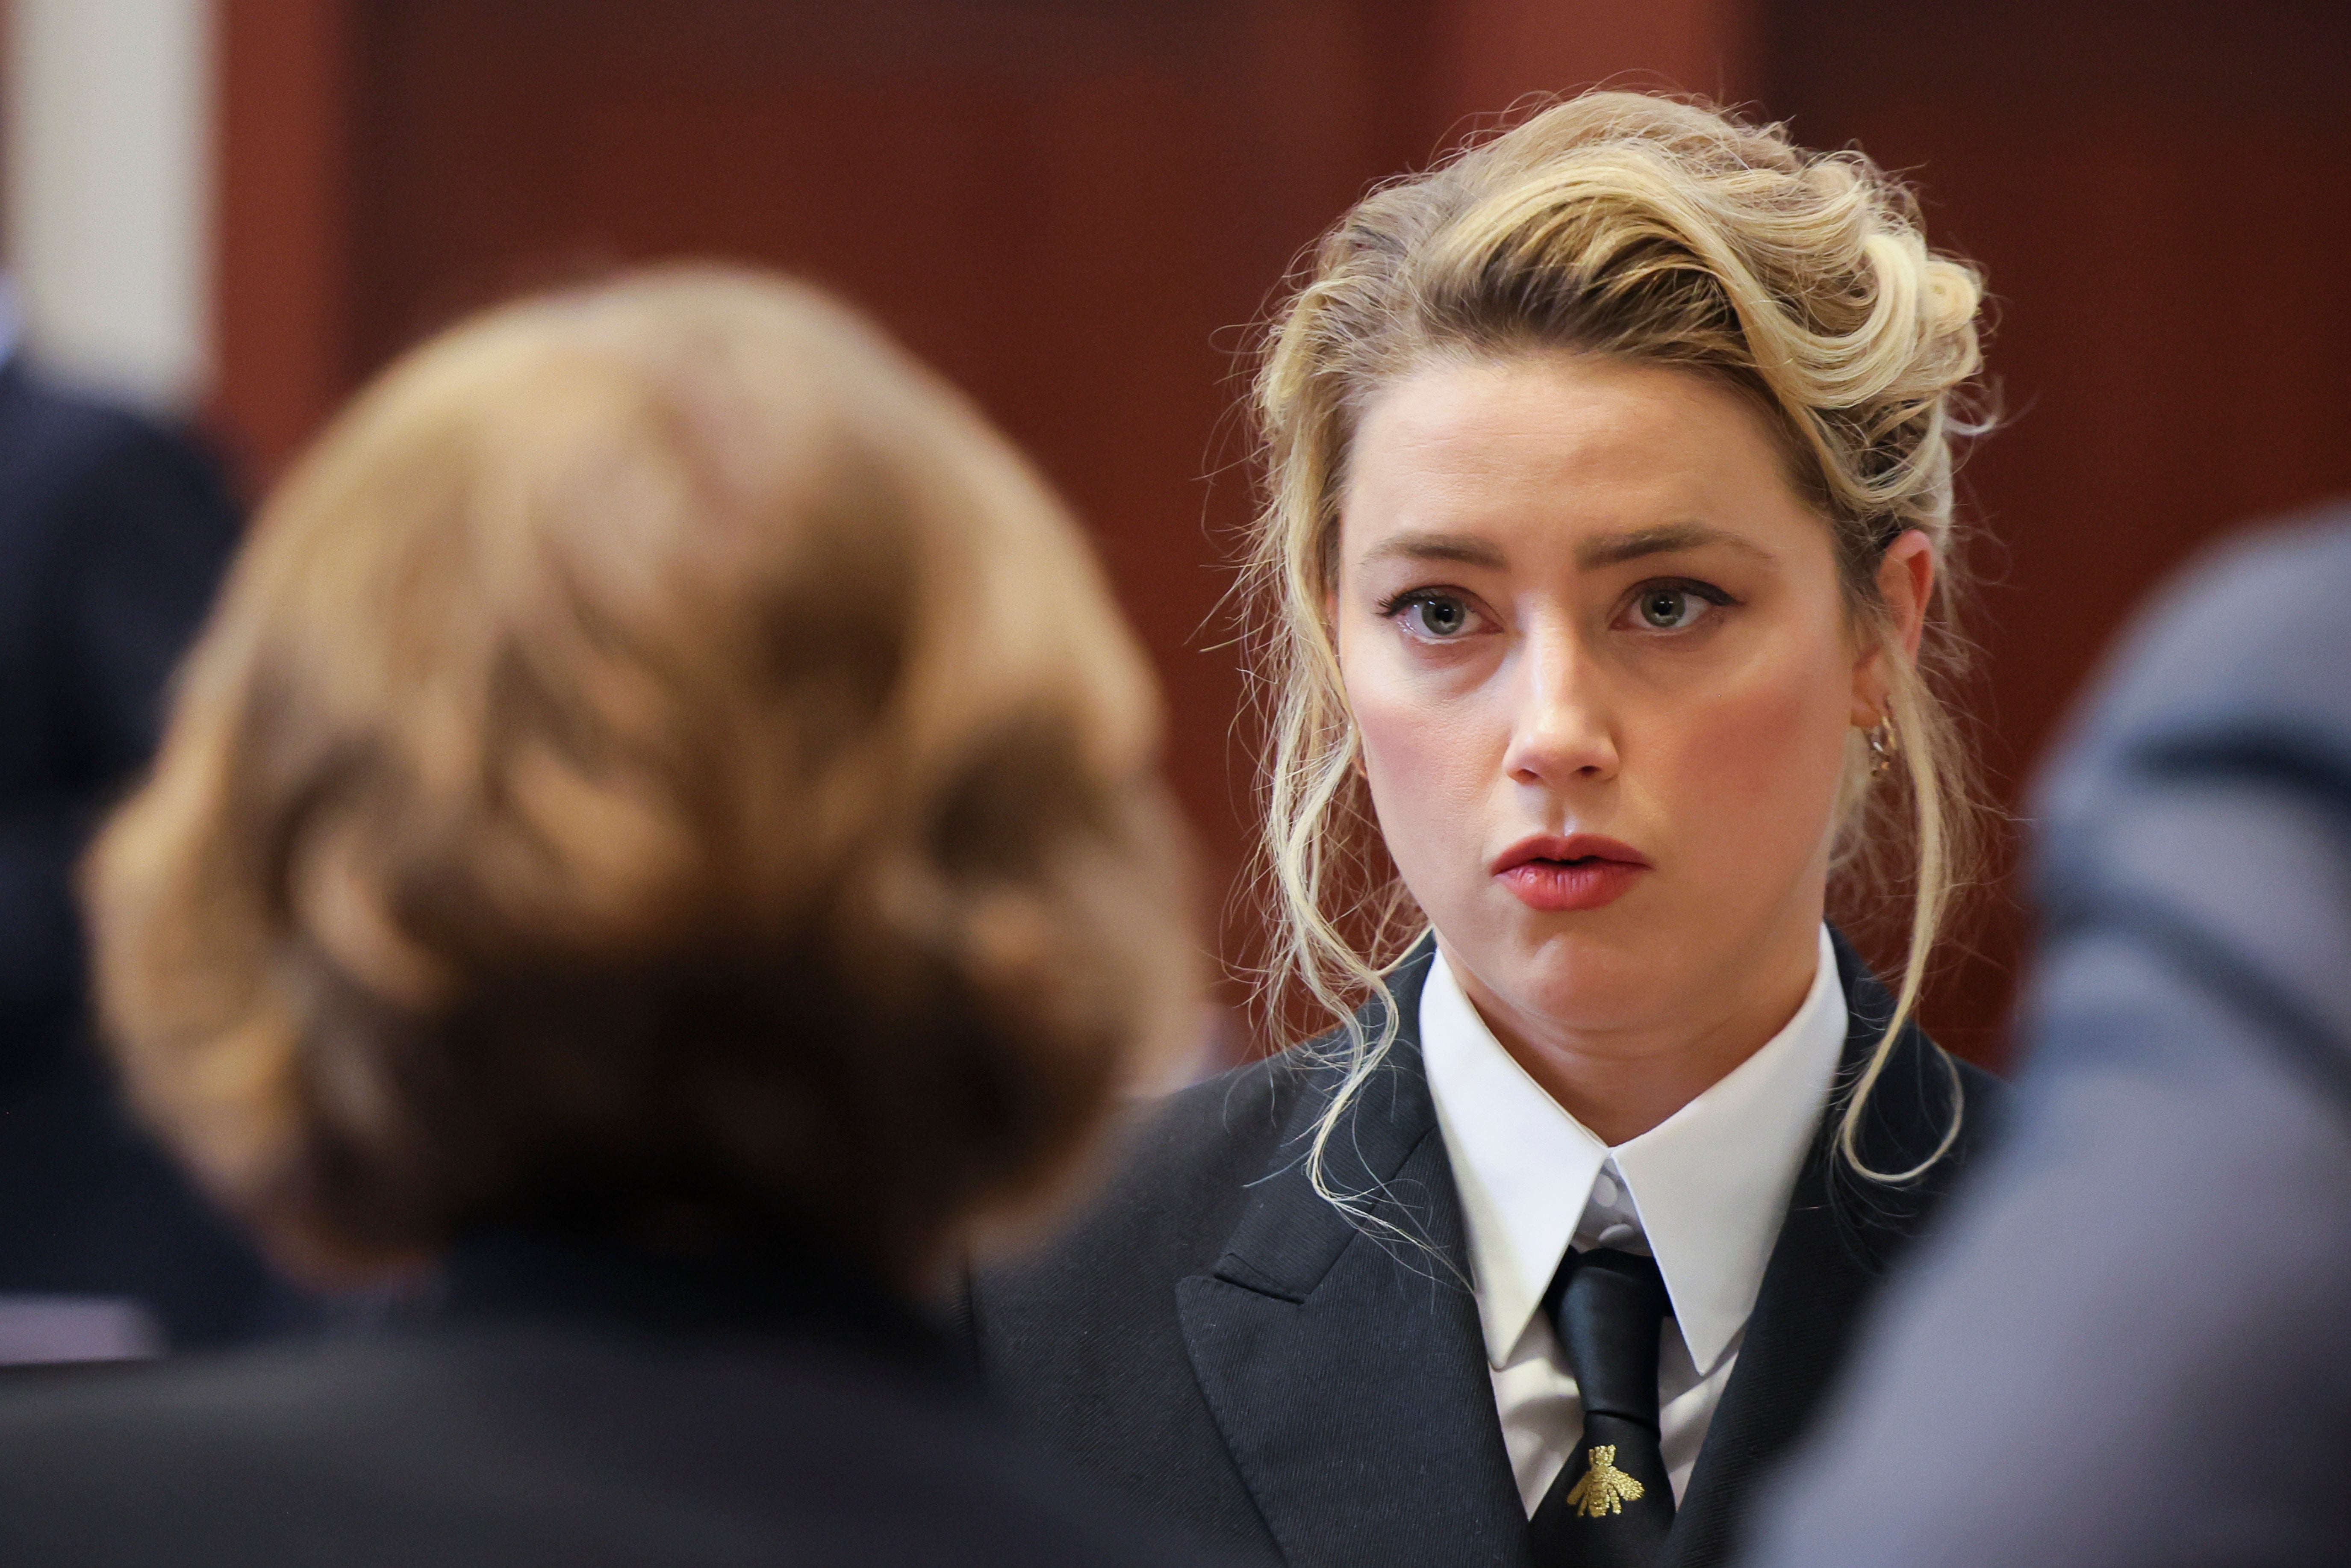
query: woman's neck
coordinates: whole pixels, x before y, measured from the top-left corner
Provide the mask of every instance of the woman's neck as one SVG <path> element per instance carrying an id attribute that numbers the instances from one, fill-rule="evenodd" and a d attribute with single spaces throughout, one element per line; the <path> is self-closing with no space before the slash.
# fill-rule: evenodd
<path id="1" fill-rule="evenodd" d="M 1465 995 L 1505 1050 L 1561 1107 L 1612 1148 L 1660 1124 L 1751 1057 L 1788 1025 L 1806 998 L 1818 967 L 1817 926 L 1805 930 L 1800 950 L 1772 953 L 1745 971 L 1744 983 L 1710 999 L 1712 1005 L 1675 1009 L 1671 1016 L 1620 1027 L 1572 1026 L 1518 1008 L 1483 985 L 1468 967 L 1450 964 Z"/>

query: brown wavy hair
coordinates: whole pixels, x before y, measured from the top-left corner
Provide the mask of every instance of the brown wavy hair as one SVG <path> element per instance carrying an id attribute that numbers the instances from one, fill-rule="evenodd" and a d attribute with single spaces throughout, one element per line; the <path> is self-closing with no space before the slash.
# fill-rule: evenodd
<path id="1" fill-rule="evenodd" d="M 746 272 L 687 268 L 500 308 L 412 353 L 356 401 L 270 502 L 187 669 L 155 774 L 107 827 L 86 872 L 103 1016 L 138 1101 L 214 1189 L 299 1265 L 348 1271 L 429 1254 L 468 1226 L 507 1223 L 619 1226 L 670 1211 L 819 1225 L 902 1279 L 920 1275 L 980 1216 L 1030 1205 L 1068 1169 L 1142 1054 L 1181 1032 L 1196 959 L 1176 829 L 1154 770 L 1160 717 L 1151 674 L 1070 518 L 1023 459 L 961 398 L 845 308 L 805 286 Z"/>

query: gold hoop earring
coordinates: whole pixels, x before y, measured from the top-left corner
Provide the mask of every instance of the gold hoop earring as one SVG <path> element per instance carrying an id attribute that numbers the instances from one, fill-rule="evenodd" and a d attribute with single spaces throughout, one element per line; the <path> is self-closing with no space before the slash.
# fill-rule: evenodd
<path id="1" fill-rule="evenodd" d="M 1865 733 L 1871 758 L 1870 775 L 1873 779 L 1882 777 L 1889 771 L 1900 748 L 1898 736 L 1888 719 L 1882 719 Z"/>

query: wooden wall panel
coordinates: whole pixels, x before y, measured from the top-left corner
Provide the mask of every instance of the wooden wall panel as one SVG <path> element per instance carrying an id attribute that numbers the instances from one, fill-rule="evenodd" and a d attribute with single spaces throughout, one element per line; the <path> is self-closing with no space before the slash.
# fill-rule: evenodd
<path id="1" fill-rule="evenodd" d="M 1983 534 L 1975 631 L 1982 648 L 1978 699 L 1984 758 L 2011 808 L 2073 696 L 2123 619 L 2186 557 L 2232 525 L 2351 490 L 2351 105 L 2340 85 L 2351 51 L 2351 10 L 2324 0 L 2239 4 L 1984 0 L 1964 7 L 1888 5 L 1871 0 L 1776 0 L 1771 12 L 1768 103 L 1814 145 L 1852 141 L 1924 183 L 1933 238 L 1973 255 L 1987 267 L 1999 317 L 1991 353 L 2011 417 L 1968 466 L 1964 484 Z M 1977 956 L 1959 967 L 1928 1009 L 1939 1034 L 1994 1061 L 2026 922 L 2011 879 L 1988 902 Z"/>
<path id="2" fill-rule="evenodd" d="M 361 203 L 353 171 L 357 76 L 351 0 L 217 0 L 214 340 L 216 374 L 208 402 L 208 421 L 253 489 L 270 482 L 364 371 L 353 333 L 358 292 L 352 225 Z"/>
<path id="3" fill-rule="evenodd" d="M 1528 92 L 1568 92 L 1599 84 L 1698 93 L 1723 102 L 1743 102 L 1759 87 L 1766 0 L 1604 0 L 1598 4 L 1564 4 L 1560 0 L 1453 0 L 1431 7 L 1427 69 L 1432 118 L 1447 131 L 1489 122 Z"/>

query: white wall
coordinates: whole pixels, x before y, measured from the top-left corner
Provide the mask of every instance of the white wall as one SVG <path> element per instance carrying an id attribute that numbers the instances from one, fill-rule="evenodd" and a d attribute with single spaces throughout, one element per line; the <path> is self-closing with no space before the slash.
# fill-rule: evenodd
<path id="1" fill-rule="evenodd" d="M 9 0 L 5 106 L 6 244 L 28 347 L 35 359 L 74 381 L 115 391 L 158 409 L 183 410 L 203 393 L 209 364 L 211 117 L 210 0 Z"/>

